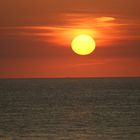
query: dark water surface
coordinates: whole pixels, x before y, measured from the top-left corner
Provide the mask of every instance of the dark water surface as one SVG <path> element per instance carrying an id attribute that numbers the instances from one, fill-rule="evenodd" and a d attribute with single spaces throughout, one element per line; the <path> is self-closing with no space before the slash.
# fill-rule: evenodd
<path id="1" fill-rule="evenodd" d="M 0 79 L 0 140 L 140 140 L 140 78 L 89 78 L 85 79 L 4 79 Z"/>

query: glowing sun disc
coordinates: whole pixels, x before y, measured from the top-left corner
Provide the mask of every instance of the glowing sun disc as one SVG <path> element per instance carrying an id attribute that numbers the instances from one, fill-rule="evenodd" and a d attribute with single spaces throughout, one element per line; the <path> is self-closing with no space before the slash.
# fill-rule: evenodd
<path id="1" fill-rule="evenodd" d="M 96 45 L 95 41 L 91 36 L 87 35 L 79 35 L 77 36 L 72 40 L 71 47 L 74 52 L 79 55 L 87 55 L 92 53 L 95 49 Z"/>

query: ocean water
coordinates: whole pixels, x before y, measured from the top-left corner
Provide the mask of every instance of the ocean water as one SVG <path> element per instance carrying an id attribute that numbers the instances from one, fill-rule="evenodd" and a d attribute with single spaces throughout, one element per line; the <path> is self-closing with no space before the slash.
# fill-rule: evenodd
<path id="1" fill-rule="evenodd" d="M 84 78 L 78 79 L 71 79 L 1 79 L 0 82 L 0 140 L 140 140 L 140 78 Z"/>

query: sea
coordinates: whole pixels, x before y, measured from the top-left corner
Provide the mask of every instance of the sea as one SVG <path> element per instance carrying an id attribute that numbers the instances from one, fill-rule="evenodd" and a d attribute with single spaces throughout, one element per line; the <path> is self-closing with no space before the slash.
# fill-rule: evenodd
<path id="1" fill-rule="evenodd" d="M 49 79 L 0 79 L 0 140 L 140 140 L 140 78 L 57 78 Z"/>

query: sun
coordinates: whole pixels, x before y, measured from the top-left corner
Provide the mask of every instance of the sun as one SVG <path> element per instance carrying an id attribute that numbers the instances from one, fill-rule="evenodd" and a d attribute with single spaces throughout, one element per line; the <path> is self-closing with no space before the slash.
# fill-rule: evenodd
<path id="1" fill-rule="evenodd" d="M 95 50 L 96 46 L 95 40 L 89 35 L 83 34 L 84 35 L 79 35 L 77 36 L 72 40 L 71 47 L 74 52 L 79 55 L 89 55 L 90 54 Z"/>

